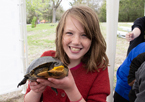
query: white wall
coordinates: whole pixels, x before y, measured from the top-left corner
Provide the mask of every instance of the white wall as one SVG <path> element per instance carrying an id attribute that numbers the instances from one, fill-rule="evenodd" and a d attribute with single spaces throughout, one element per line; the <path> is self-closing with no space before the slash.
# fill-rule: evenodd
<path id="1" fill-rule="evenodd" d="M 0 7 L 0 94 L 4 94 L 10 92 L 22 89 L 22 87 L 18 88 L 17 89 L 17 84 L 18 84 L 21 79 L 22 81 L 23 76 L 24 68 L 25 67 L 24 60 L 25 59 L 24 54 L 25 53 L 24 48 L 24 40 L 25 42 L 24 35 L 22 35 L 26 32 L 22 31 L 22 27 L 24 27 L 23 21 L 21 17 L 20 19 L 20 15 L 22 11 L 21 9 L 20 9 L 22 5 L 22 1 L 20 0 L 1 0 Z"/>

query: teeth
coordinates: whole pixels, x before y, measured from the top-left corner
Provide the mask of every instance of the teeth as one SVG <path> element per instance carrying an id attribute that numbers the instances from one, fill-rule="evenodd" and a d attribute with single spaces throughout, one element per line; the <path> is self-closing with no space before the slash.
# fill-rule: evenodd
<path id="1" fill-rule="evenodd" d="M 72 51 L 79 51 L 81 49 L 77 48 L 71 48 Z"/>

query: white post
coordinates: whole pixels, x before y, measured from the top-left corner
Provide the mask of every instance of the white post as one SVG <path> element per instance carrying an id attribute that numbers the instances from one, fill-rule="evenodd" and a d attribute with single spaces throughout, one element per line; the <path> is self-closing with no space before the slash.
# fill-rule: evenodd
<path id="1" fill-rule="evenodd" d="M 28 61 L 27 46 L 27 36 L 26 21 L 26 4 L 25 0 L 19 0 L 19 8 L 20 22 L 20 26 L 21 38 L 23 43 L 22 44 L 23 48 L 22 49 L 23 62 L 24 64 L 22 65 L 24 65 L 23 69 L 22 69 L 24 74 L 25 74 L 27 66 Z M 26 85 L 25 84 L 22 91 L 23 95 L 26 91 Z"/>
<path id="2" fill-rule="evenodd" d="M 109 66 L 110 64 L 109 68 L 108 66 L 109 70 L 110 86 L 111 90 L 110 90 L 111 92 L 109 96 L 107 98 L 107 102 L 113 102 L 113 88 L 114 72 L 115 57 L 116 51 L 116 39 L 117 35 L 118 19 L 119 4 L 119 0 L 106 0 L 106 5 L 107 15 L 106 19 L 107 18 L 107 41 L 106 39 L 107 45 L 107 55 L 109 59 Z"/>

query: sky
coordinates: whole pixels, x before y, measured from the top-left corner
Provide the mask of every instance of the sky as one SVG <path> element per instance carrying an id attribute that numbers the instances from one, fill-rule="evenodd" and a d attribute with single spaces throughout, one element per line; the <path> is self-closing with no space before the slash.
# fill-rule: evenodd
<path id="1" fill-rule="evenodd" d="M 72 7 L 69 5 L 69 2 L 72 2 L 74 0 L 62 0 L 61 4 L 59 5 L 62 5 L 63 9 L 66 10 Z"/>

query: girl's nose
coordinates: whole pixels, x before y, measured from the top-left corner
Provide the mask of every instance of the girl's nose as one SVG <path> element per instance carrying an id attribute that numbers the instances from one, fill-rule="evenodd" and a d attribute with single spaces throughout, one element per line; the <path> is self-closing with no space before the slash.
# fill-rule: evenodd
<path id="1" fill-rule="evenodd" d="M 75 44 L 80 44 L 80 37 L 77 35 L 75 35 L 72 39 L 72 43 Z"/>

